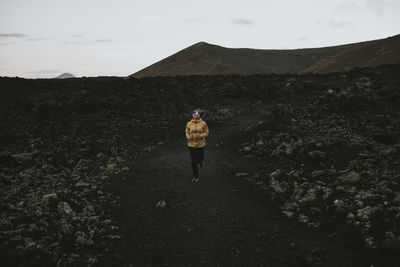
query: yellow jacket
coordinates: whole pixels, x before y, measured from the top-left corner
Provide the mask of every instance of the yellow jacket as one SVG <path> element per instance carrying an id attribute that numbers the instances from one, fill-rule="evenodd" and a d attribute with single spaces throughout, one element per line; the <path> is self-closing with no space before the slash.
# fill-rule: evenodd
<path id="1" fill-rule="evenodd" d="M 205 121 L 204 121 L 200 118 L 199 120 L 195 120 L 193 119 L 187 123 L 185 131 L 186 135 L 186 137 L 188 140 L 188 146 L 191 147 L 198 147 L 196 148 L 204 147 L 206 143 L 205 141 L 205 137 L 207 137 L 209 133 L 209 130 L 207 125 Z"/>

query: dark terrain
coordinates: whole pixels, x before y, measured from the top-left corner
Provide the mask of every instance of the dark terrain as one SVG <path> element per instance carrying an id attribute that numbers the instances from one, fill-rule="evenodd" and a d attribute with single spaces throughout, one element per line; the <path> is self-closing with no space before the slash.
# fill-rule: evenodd
<path id="1" fill-rule="evenodd" d="M 0 78 L 0 152 L 1 214 L 0 225 L 1 263 L 6 266 L 103 266 L 108 265 L 131 266 L 353 266 L 398 266 L 400 262 L 400 156 L 400 65 L 384 66 L 323 75 L 249 75 L 164 77 L 136 79 L 110 78 L 89 78 L 58 80 L 30 80 L 11 78 Z M 198 184 L 192 183 L 184 127 L 195 107 L 207 109 L 206 118 L 211 134 L 207 140 L 205 165 Z"/>

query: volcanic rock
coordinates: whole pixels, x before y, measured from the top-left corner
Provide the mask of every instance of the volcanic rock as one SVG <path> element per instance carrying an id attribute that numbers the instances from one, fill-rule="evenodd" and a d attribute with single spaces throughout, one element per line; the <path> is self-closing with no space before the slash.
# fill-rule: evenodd
<path id="1" fill-rule="evenodd" d="M 72 215 L 73 213 L 72 209 L 71 208 L 67 202 L 60 202 L 58 205 L 58 210 L 61 215 Z"/>

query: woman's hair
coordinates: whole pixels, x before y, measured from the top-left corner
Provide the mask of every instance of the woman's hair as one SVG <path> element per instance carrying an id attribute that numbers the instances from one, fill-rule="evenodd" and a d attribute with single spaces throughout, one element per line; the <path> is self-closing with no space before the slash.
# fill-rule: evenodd
<path id="1" fill-rule="evenodd" d="M 202 108 L 198 108 L 194 110 L 193 109 L 193 113 L 198 112 L 199 113 L 201 117 L 203 117 L 205 113 L 205 110 L 201 109 Z"/>

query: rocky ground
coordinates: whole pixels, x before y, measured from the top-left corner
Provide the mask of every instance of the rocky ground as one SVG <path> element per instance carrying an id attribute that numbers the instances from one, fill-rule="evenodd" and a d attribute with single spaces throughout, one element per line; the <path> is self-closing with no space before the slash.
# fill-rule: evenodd
<path id="1" fill-rule="evenodd" d="M 243 172 L 237 176 L 256 185 L 281 208 L 284 221 L 286 217 L 317 230 L 328 226 L 333 240 L 349 233 L 354 240 L 372 250 L 391 255 L 399 250 L 400 235 L 399 222 L 400 212 L 399 177 L 400 87 L 399 66 L 388 66 L 380 68 L 357 70 L 346 73 L 323 75 L 209 76 L 139 79 L 105 78 L 87 78 L 63 80 L 32 80 L 0 78 L 0 230 L 1 262 L 11 266 L 48 265 L 106 265 L 121 258 L 121 240 L 126 239 L 126 225 L 120 225 L 125 221 L 114 213 L 121 210 L 121 193 L 115 190 L 118 177 L 131 172 L 137 161 L 152 151 L 182 136 L 183 129 L 192 109 L 200 106 L 207 109 L 207 122 L 211 129 L 223 126 L 223 122 L 235 115 L 251 111 L 254 103 L 263 105 L 263 119 L 246 128 L 247 141 L 243 143 L 239 151 L 246 160 L 254 158 L 263 162 L 256 170 Z"/>
<path id="2" fill-rule="evenodd" d="M 281 102 L 265 110 L 268 118 L 253 125 L 247 129 L 252 138 L 242 145 L 241 153 L 247 157 L 257 157 L 265 161 L 265 166 L 245 178 L 257 183 L 281 205 L 282 214 L 315 229 L 323 225 L 332 227 L 331 237 L 345 234 L 349 236 L 358 235 L 363 245 L 373 250 L 400 252 L 400 94 L 399 90 L 400 79 L 384 72 L 374 71 L 348 73 L 340 76 L 335 83 L 320 83 L 315 80 L 294 79 L 285 86 L 297 91 L 299 87 L 310 90 L 305 98 L 297 96 L 285 103 Z"/>
<path id="3" fill-rule="evenodd" d="M 102 78 L 58 80 L 31 80 L 4 78 L 0 79 L 1 118 L 0 137 L 1 229 L 0 238 L 2 262 L 14 265 L 94 265 L 103 257 L 113 253 L 113 242 L 119 239 L 119 227 L 111 216 L 111 212 L 119 203 L 118 197 L 103 188 L 112 176 L 129 170 L 129 166 L 139 156 L 147 153 L 170 139 L 180 135 L 191 110 L 200 104 L 212 114 L 211 125 L 233 115 L 233 109 L 245 106 L 247 102 L 237 103 L 229 78 L 182 77 L 174 79 L 142 79 Z"/>

